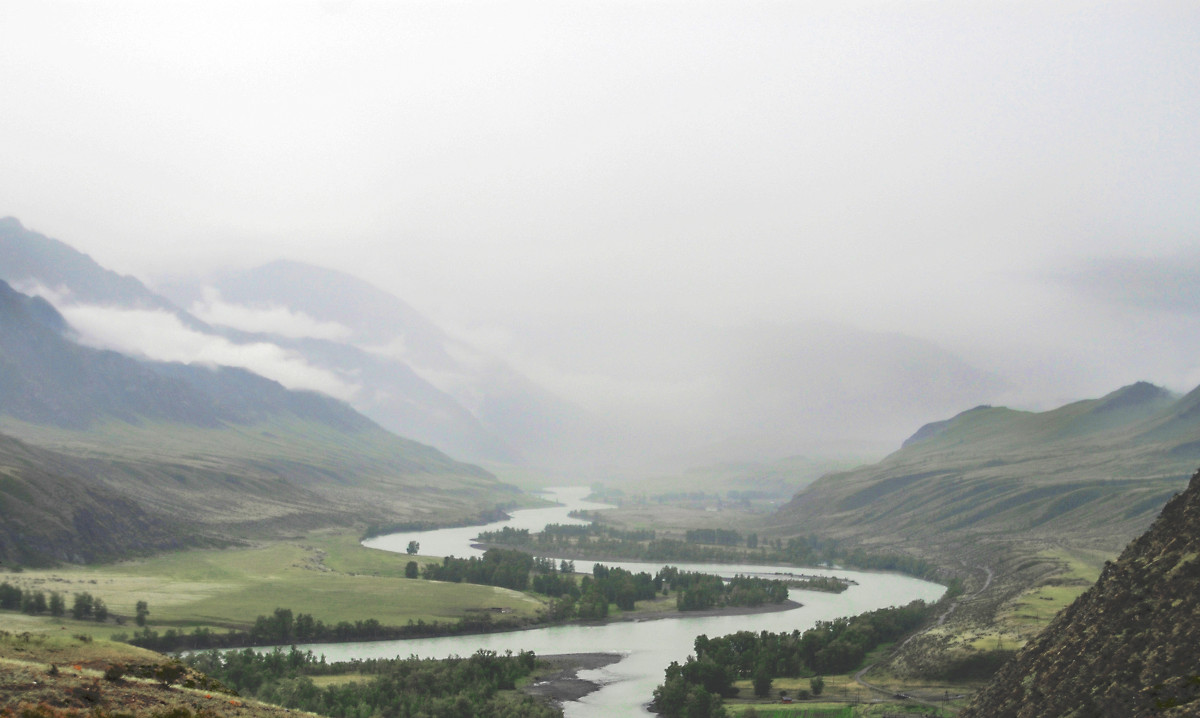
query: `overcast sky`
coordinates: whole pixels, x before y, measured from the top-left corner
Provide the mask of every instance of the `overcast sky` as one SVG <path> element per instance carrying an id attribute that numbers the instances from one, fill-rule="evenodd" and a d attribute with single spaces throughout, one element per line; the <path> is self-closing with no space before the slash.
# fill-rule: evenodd
<path id="1" fill-rule="evenodd" d="M 170 275 L 290 258 L 351 272 L 396 294 L 437 321 L 577 399 L 610 391 L 612 376 L 632 387 L 672 372 L 674 338 L 707 328 L 823 320 L 925 338 L 1012 382 L 1012 401 L 1030 405 L 1101 393 L 1140 378 L 1190 390 L 1200 377 L 1200 2 L 691 1 L 685 2 L 59 2 L 7 0 L 0 7 L 0 212 L 87 252 L 104 265 L 152 283 Z"/>

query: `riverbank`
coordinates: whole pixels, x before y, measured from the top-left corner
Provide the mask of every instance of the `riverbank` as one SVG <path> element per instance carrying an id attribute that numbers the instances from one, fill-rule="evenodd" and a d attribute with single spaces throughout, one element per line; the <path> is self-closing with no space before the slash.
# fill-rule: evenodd
<path id="1" fill-rule="evenodd" d="M 642 613 L 633 612 L 610 618 L 604 621 L 594 622 L 571 622 L 583 625 L 599 625 L 607 623 L 626 622 L 639 622 L 669 619 L 754 615 L 787 611 L 803 607 L 802 603 L 790 599 L 780 603 L 766 604 L 755 606 L 737 606 L 687 611 L 678 610 Z"/>
<path id="2" fill-rule="evenodd" d="M 560 707 L 566 702 L 575 701 L 601 688 L 601 683 L 577 677 L 580 671 L 598 669 L 622 660 L 625 656 L 615 653 L 575 653 L 571 654 L 545 655 L 538 657 L 540 662 L 547 664 L 546 672 L 535 676 L 534 682 L 521 688 L 526 694 L 549 701 Z"/>

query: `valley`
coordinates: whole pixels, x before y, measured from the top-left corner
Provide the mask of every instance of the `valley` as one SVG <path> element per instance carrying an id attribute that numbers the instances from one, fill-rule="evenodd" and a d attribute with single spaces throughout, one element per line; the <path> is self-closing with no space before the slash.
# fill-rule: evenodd
<path id="1" fill-rule="evenodd" d="M 673 660 L 702 675 L 711 657 L 688 658 L 697 635 L 776 632 L 793 653 L 689 689 L 655 709 L 714 716 L 814 709 L 861 717 L 909 709 L 956 715 L 1024 646 L 1035 645 L 1180 489 L 1200 461 L 1200 388 L 1181 394 L 1144 381 L 1039 412 L 984 405 L 921 426 L 891 454 L 873 453 L 870 442 L 831 446 L 813 456 L 764 449 L 760 460 L 723 460 L 718 445 L 697 451 L 692 468 L 605 471 L 632 459 L 612 456 L 620 433 L 448 335 L 398 300 L 347 275 L 281 262 L 204 287 L 174 286 L 177 305 L 132 278 L 115 275 L 69 247 L 6 221 L 0 223 L 0 250 L 6 258 L 0 292 L 0 581 L 23 597 L 0 614 L 0 632 L 42 642 L 44 651 L 100 651 L 123 661 L 126 640 L 167 650 L 301 643 L 350 661 L 409 651 L 438 660 L 478 650 L 590 655 L 554 661 L 567 715 L 646 715 L 646 705 Z M 296 337 L 242 324 L 228 302 L 284 302 L 301 314 L 266 312 L 321 335 Z M 566 453 L 582 466 L 591 486 L 543 496 L 535 491 L 564 474 L 556 462 Z M 37 603 L 84 595 L 100 601 L 100 620 L 79 620 Z M 852 617 L 893 607 L 918 598 L 898 630 L 885 612 L 879 641 Z M 863 355 L 888 345 L 914 356 L 930 351 L 903 339 L 854 336 Z M 156 344 L 176 333 L 206 350 L 185 357 Z M 61 678 L 68 704 L 90 691 L 80 674 Z M 930 362 L 969 384 L 972 370 L 936 354 Z M 486 561 L 504 570 L 460 582 Z M 118 340 L 102 334 L 123 321 L 135 330 Z M 800 427 L 783 421 L 762 446 Z M 379 348 L 404 338 L 404 358 Z M 313 674 L 325 688 L 351 682 Z M 779 690 L 804 700 L 777 703 Z M 907 377 L 908 365 L 883 373 Z"/>

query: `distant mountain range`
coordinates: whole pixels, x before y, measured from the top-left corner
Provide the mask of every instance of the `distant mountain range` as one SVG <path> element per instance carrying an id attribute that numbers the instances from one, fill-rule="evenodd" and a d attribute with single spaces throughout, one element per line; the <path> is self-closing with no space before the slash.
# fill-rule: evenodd
<path id="1" fill-rule="evenodd" d="M 1168 503 L 1149 530 L 1130 544 L 1116 561 L 1106 566 L 1098 582 L 1056 617 L 1049 626 L 1004 667 L 961 715 L 965 718 L 1055 718 L 1071 716 L 1197 716 L 1200 712 L 1200 623 L 1197 619 L 1197 599 L 1200 589 L 1200 473 L 1196 473 L 1187 489 Z"/>

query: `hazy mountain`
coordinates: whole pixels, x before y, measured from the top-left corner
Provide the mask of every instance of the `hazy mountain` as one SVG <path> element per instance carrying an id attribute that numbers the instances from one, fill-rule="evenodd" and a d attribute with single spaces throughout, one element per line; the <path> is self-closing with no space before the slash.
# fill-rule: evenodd
<path id="1" fill-rule="evenodd" d="M 177 308 L 164 298 L 151 291 L 141 282 L 134 277 L 118 274 L 102 267 L 89 256 L 62 242 L 26 228 L 14 217 L 0 218 L 0 279 L 23 290 L 30 289 L 23 285 L 31 282 L 76 302 L 91 304 L 112 305 L 177 312 Z"/>
<path id="2" fill-rule="evenodd" d="M 962 714 L 965 718 L 1043 718 L 1089 716 L 1121 718 L 1146 715 L 1196 716 L 1200 707 L 1200 623 L 1195 612 L 1200 589 L 1200 477 L 1198 472 L 1183 493 L 1171 499 L 1148 531 L 1129 545 L 1117 561 L 1106 566 L 1097 584 L 1055 617 L 1051 624 L 1000 671 Z"/>
<path id="3" fill-rule="evenodd" d="M 1200 457 L 1198 392 L 1180 398 L 1158 387 L 1139 382 L 1098 399 L 1077 402 L 1043 413 L 982 406 L 921 428 L 900 449 L 877 464 L 823 477 L 797 496 L 775 517 L 778 525 L 861 541 L 952 545 L 968 536 L 1003 542 L 1016 537 L 1074 542 L 1114 550 L 1145 527 L 1169 496 L 1183 486 Z"/>
<path id="4" fill-rule="evenodd" d="M 175 304 L 151 292 L 134 279 L 115 275 L 63 244 L 29 231 L 10 218 L 1 225 L 0 248 L 19 259 L 0 272 L 19 289 L 42 292 L 64 312 L 90 345 L 159 360 L 242 367 L 295 389 L 312 389 L 340 398 L 384 427 L 467 460 L 531 465 L 593 479 L 680 471 L 683 467 L 745 461 L 775 461 L 803 453 L 820 460 L 844 456 L 881 457 L 916 426 L 961 407 L 993 400 L 1007 385 L 932 343 L 897 334 L 868 332 L 824 322 L 723 328 L 632 323 L 598 327 L 571 325 L 530 337 L 513 330 L 537 352 L 543 341 L 577 347 L 547 358 L 563 372 L 552 380 L 558 389 L 593 398 L 586 411 L 518 371 L 451 336 L 400 299 L 347 274 L 291 262 L 274 262 L 251 270 L 180 279 L 161 288 Z M 594 356 L 596 335 L 608 337 L 612 356 Z M 625 365 L 610 375 L 613 359 Z"/>
<path id="5" fill-rule="evenodd" d="M 313 392 L 295 392 L 245 370 L 143 361 L 73 343 L 65 320 L 43 299 L 22 295 L 0 281 L 0 425 L 10 435 L 90 462 L 84 474 L 97 486 L 133 500 L 148 513 L 225 536 L 356 521 L 468 517 L 514 499 L 514 490 L 478 467 L 456 462 L 434 448 L 390 434 L 343 403 Z"/>
<path id="6" fill-rule="evenodd" d="M 308 382 L 307 387 L 325 391 L 341 386 L 357 408 L 395 433 L 438 446 L 458 456 L 476 460 L 518 461 L 518 453 L 450 395 L 422 378 L 394 354 L 402 338 L 404 349 L 443 375 L 456 365 L 445 351 L 446 338 L 438 329 L 397 299 L 346 275 L 284 262 L 268 265 L 255 272 L 231 277 L 221 287 L 237 302 L 257 303 L 256 292 L 283 297 L 270 302 L 270 307 L 296 306 L 295 315 L 271 316 L 255 332 L 212 326 L 147 288 L 139 280 L 106 270 L 89 257 L 60 242 L 25 228 L 11 216 L 0 221 L 0 278 L 23 290 L 46 293 L 65 311 L 88 312 L 86 318 L 123 351 L 138 351 L 154 358 L 157 344 L 169 345 L 160 351 L 180 357 L 198 353 L 194 336 L 179 338 L 135 325 L 147 324 L 148 312 L 162 312 L 177 318 L 184 329 L 229 341 L 217 349 L 216 363 L 234 363 L 238 353 L 248 356 L 247 367 L 285 380 L 299 371 L 324 370 L 323 382 Z M 300 314 L 302 323 L 316 316 L 333 316 L 326 324 L 335 328 L 336 340 L 288 332 L 288 321 Z M 191 306 L 202 290 L 182 284 L 175 286 L 175 296 Z M 275 348 L 273 357 L 262 357 L 262 347 Z"/>
<path id="7" fill-rule="evenodd" d="M 829 450 L 830 445 L 844 450 L 892 448 L 915 426 L 941 415 L 998 396 L 1007 386 L 1000 378 L 977 369 L 933 343 L 901 334 L 869 332 L 846 326 L 817 322 L 740 328 L 723 332 L 714 338 L 713 356 L 722 357 L 714 372 L 721 391 L 715 403 L 729 410 L 714 413 L 727 419 L 723 442 L 758 450 L 747 455 L 775 457 Z"/>
<path id="8" fill-rule="evenodd" d="M 278 261 L 249 270 L 225 273 L 200 280 L 190 278 L 161 287 L 175 301 L 243 342 L 257 336 L 299 352 L 313 365 L 356 377 L 360 388 L 353 400 L 355 407 L 396 432 L 429 441 L 469 459 L 513 462 L 521 460 L 560 466 L 597 453 L 595 437 L 603 431 L 583 411 L 543 389 L 511 367 L 450 336 L 398 298 L 348 274 L 288 261 Z M 309 335 L 290 339 L 279 335 L 278 319 L 282 314 L 307 323 Z"/>

